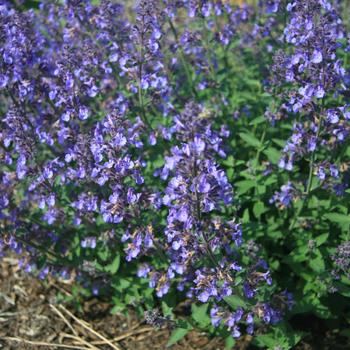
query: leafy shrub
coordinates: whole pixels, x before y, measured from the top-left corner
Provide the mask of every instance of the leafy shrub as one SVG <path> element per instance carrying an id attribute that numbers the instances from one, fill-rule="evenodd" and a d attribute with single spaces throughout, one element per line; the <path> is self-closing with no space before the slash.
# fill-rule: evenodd
<path id="1" fill-rule="evenodd" d="M 341 328 L 348 317 L 346 298 L 350 296 L 349 269 L 349 146 L 348 141 L 350 110 L 347 102 L 349 78 L 347 69 L 348 45 L 339 5 L 324 0 L 262 1 L 259 6 L 239 5 L 224 1 L 140 1 L 133 7 L 110 1 L 69 0 L 40 2 L 2 3 L 0 7 L 1 58 L 0 65 L 1 110 L 0 153 L 0 248 L 10 248 L 21 256 L 23 269 L 42 278 L 50 273 L 66 279 L 73 278 L 91 293 L 110 298 L 114 304 L 113 312 L 123 311 L 131 304 L 142 313 L 145 309 L 147 321 L 157 326 L 169 323 L 177 326 L 168 345 L 180 340 L 193 326 L 227 337 L 228 347 L 244 333 L 255 334 L 255 345 L 264 347 L 290 349 L 307 333 L 294 328 L 296 318 L 306 314 L 333 321 L 332 328 Z M 184 300 L 191 301 L 191 318 L 174 320 L 173 309 Z"/>

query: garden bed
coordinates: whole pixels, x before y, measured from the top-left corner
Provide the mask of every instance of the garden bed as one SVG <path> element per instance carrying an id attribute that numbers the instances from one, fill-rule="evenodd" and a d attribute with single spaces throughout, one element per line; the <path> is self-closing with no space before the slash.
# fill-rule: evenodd
<path id="1" fill-rule="evenodd" d="M 128 317 L 121 315 L 111 315 L 109 311 L 112 306 L 95 298 L 87 300 L 83 303 L 83 313 L 78 312 L 68 304 L 57 303 L 57 293 L 69 295 L 71 286 L 51 278 L 41 281 L 25 274 L 18 266 L 18 259 L 7 257 L 2 260 L 0 267 L 0 349 L 7 349 L 65 349 L 113 349 L 112 345 L 105 345 L 107 339 L 117 348 L 125 350 L 152 349 L 165 349 L 171 330 L 167 329 L 155 329 L 136 317 L 134 312 L 130 309 Z M 210 339 L 195 331 L 189 334 L 185 339 L 172 347 L 172 349 L 198 349 L 211 350 L 223 348 L 223 341 L 217 338 Z"/>

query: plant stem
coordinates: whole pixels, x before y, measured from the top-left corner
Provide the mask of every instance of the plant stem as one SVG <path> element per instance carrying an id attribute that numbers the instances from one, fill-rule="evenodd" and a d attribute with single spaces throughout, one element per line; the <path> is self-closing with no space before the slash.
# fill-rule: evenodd
<path id="1" fill-rule="evenodd" d="M 169 17 L 168 21 L 171 29 L 175 38 L 179 51 L 180 55 L 180 59 L 186 75 L 188 81 L 190 86 L 191 92 L 193 95 L 193 96 L 197 97 L 197 93 L 195 87 L 193 86 L 193 82 L 189 68 L 185 58 L 183 50 L 179 42 L 178 35 L 177 33 L 174 25 L 170 18 Z"/>
<path id="2" fill-rule="evenodd" d="M 296 214 L 294 219 L 290 225 L 289 228 L 290 231 L 293 230 L 297 222 L 299 216 L 306 205 L 308 201 L 312 186 L 314 173 L 314 166 L 316 155 L 317 142 L 321 131 L 321 129 L 323 118 L 323 111 L 321 111 L 320 119 L 316 137 L 316 146 L 312 153 L 311 158 L 309 169 L 309 173 L 308 178 L 306 192 L 303 201 Z"/>

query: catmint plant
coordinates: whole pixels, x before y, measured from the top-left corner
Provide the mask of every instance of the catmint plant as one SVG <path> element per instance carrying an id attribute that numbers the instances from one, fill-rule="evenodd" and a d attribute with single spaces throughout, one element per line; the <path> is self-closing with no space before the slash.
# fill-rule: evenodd
<path id="1" fill-rule="evenodd" d="M 21 269 L 42 279 L 50 275 L 79 284 L 86 294 L 111 299 L 115 313 L 134 306 L 150 325 L 175 329 L 169 343 L 195 326 L 216 335 L 224 336 L 232 346 L 234 339 L 248 334 L 256 346 L 291 349 L 310 331 L 298 332 L 294 315 L 309 313 L 318 318 L 339 319 L 336 330 L 343 327 L 346 311 L 332 305 L 334 297 L 348 298 L 348 255 L 349 107 L 347 103 L 349 78 L 347 22 L 342 20 L 339 2 L 315 0 L 237 2 L 200 0 L 119 1 L 109 0 L 50 1 L 26 2 L 0 0 L 0 257 L 10 251 L 18 256 Z M 176 318 L 177 308 L 182 303 L 191 309 L 192 317 Z"/>

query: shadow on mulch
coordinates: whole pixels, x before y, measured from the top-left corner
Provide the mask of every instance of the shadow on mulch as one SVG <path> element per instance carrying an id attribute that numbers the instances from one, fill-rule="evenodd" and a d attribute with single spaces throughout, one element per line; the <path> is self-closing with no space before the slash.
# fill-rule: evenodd
<path id="1" fill-rule="evenodd" d="M 29 276 L 18 268 L 18 260 L 11 257 L 5 257 L 0 262 L 0 349 L 4 350 L 33 349 L 43 350 L 62 349 L 99 350 L 109 349 L 130 350 L 148 350 L 165 349 L 171 330 L 165 329 L 156 330 L 138 319 L 135 313 L 131 311 L 128 317 L 120 315 L 112 315 L 108 312 L 111 306 L 96 299 L 84 302 L 84 313 L 81 317 L 70 306 L 56 303 L 56 296 L 58 291 L 69 290 L 66 285 L 50 278 L 44 282 Z M 173 346 L 170 350 L 193 350 L 197 349 L 208 350 L 224 349 L 223 340 L 215 338 L 211 340 L 196 330 L 187 335 L 185 339 Z"/>

